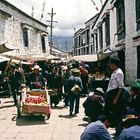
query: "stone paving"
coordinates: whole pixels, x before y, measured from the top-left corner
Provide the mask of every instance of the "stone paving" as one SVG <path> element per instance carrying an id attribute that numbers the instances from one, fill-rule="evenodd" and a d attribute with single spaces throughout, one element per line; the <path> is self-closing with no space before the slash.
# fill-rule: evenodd
<path id="1" fill-rule="evenodd" d="M 7 98 L 3 99 L 0 99 L 1 100 L 0 109 L 0 140 L 80 140 L 80 136 L 84 129 L 88 123 L 87 121 L 84 121 L 84 111 L 82 105 L 82 104 L 85 99 L 86 98 L 81 98 L 80 101 L 81 101 L 80 106 L 80 112 L 77 116 L 71 117 L 69 116 L 69 112 L 68 108 L 65 108 L 63 102 L 60 102 L 57 108 L 52 108 L 52 112 L 51 116 L 49 120 L 44 119 L 44 117 L 40 116 L 31 116 L 23 114 L 23 116 L 19 119 L 16 118 L 16 107 L 12 105 L 14 104 L 12 98 Z M 109 133 L 114 133 L 114 129 L 109 129 Z"/>

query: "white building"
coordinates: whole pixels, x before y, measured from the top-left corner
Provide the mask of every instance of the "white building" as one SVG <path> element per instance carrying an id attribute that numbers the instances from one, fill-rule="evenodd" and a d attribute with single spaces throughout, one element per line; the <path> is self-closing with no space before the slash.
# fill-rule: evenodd
<path id="1" fill-rule="evenodd" d="M 92 26 L 93 48 L 94 46 L 95 51 L 98 55 L 99 60 L 104 58 L 107 51 L 114 52 L 118 52 L 114 54 L 118 56 L 121 60 L 121 65 L 123 70 L 125 74 L 125 82 L 133 86 L 135 79 L 140 78 L 140 0 L 106 0 L 96 20 Z"/>
<path id="2" fill-rule="evenodd" d="M 74 38 L 74 54 L 75 56 L 80 55 L 92 54 L 95 53 L 95 50 L 93 46 L 92 30 L 92 26 L 95 21 L 97 17 L 97 15 L 93 17 L 86 22 L 85 23 L 85 28 L 83 28 L 79 29 L 76 33 L 75 31 Z"/>
<path id="3" fill-rule="evenodd" d="M 47 25 L 44 24 L 28 15 L 8 2 L 4 0 L 1 0 L 0 3 L 0 44 L 7 42 L 6 43 L 6 44 L 8 47 L 16 49 L 16 51 L 9 52 L 6 54 L 13 56 L 25 56 L 28 58 L 34 55 L 42 55 L 46 56 L 49 55 L 49 47 L 48 38 Z"/>

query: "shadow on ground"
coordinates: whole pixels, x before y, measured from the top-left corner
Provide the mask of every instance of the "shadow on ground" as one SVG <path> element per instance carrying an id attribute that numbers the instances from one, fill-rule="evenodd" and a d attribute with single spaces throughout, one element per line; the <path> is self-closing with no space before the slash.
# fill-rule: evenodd
<path id="1" fill-rule="evenodd" d="M 16 125 L 19 126 L 35 125 L 39 125 L 50 124 L 45 121 L 47 120 L 45 116 L 39 115 L 26 115 L 24 116 L 19 117 L 21 118 L 17 118 L 17 116 L 13 116 L 12 121 L 16 121 Z"/>
<path id="2" fill-rule="evenodd" d="M 1 107 L 0 105 L 0 109 L 5 108 L 14 107 L 14 105 L 2 105 Z"/>
<path id="3" fill-rule="evenodd" d="M 67 115 L 60 115 L 57 117 L 69 119 L 76 117 L 76 115 L 71 115 L 73 116 Z"/>
<path id="4" fill-rule="evenodd" d="M 53 106 L 50 108 L 60 110 L 65 108 L 65 106 L 55 106 L 57 107 Z"/>
<path id="5" fill-rule="evenodd" d="M 78 124 L 78 126 L 82 126 L 85 127 L 90 123 L 81 123 L 83 124 Z"/>

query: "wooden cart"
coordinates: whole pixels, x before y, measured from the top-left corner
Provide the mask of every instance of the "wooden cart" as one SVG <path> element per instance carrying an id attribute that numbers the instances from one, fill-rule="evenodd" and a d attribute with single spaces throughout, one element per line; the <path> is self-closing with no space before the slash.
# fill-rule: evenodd
<path id="1" fill-rule="evenodd" d="M 23 89 L 20 95 L 20 96 L 17 97 L 17 117 L 20 118 L 23 113 L 26 114 L 39 114 L 47 116 L 47 120 L 48 119 L 50 118 L 51 110 L 50 103 L 50 99 L 48 93 L 48 91 L 46 90 L 29 90 L 29 91 L 25 89 Z"/>

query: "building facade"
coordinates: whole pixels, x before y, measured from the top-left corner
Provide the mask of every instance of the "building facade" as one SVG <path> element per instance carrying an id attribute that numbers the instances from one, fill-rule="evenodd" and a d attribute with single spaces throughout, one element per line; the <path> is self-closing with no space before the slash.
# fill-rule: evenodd
<path id="1" fill-rule="evenodd" d="M 79 29 L 76 33 L 75 31 L 74 38 L 74 51 L 73 51 L 75 56 L 80 55 L 92 54 L 96 52 L 95 51 L 93 44 L 92 31 L 92 26 L 95 21 L 97 17 L 97 15 L 87 21 L 86 23 L 85 21 L 85 28 L 83 28 Z"/>
<path id="2" fill-rule="evenodd" d="M 92 25 L 92 31 L 93 45 L 93 49 L 100 59 L 104 58 L 106 52 L 115 52 L 114 55 L 118 55 L 118 56 L 121 60 L 121 65 L 123 70 L 125 74 L 125 83 L 132 85 L 134 84 L 135 79 L 139 79 L 140 77 L 140 1 L 138 0 L 106 0 L 102 8 L 95 21 Z"/>
<path id="3" fill-rule="evenodd" d="M 8 2 L 4 0 L 1 0 L 0 3 L 0 43 L 6 43 L 6 44 L 8 47 L 16 49 L 15 51 L 11 52 L 7 52 L 7 54 L 12 56 L 13 55 L 21 57 L 21 56 L 25 56 L 28 58 L 29 58 L 34 55 L 38 55 L 43 54 L 44 56 L 49 55 L 49 47 L 48 38 L 47 25 L 44 24 L 23 12 L 19 9 L 14 6 Z"/>

